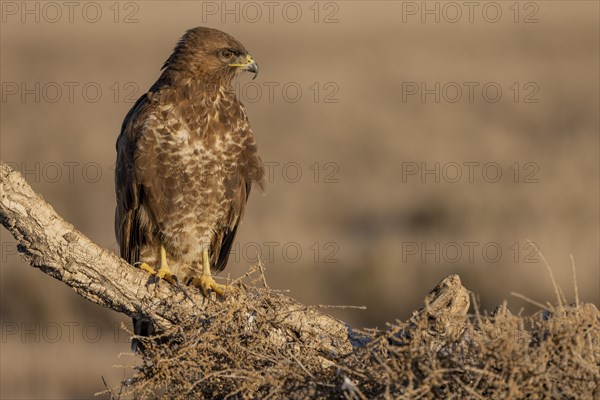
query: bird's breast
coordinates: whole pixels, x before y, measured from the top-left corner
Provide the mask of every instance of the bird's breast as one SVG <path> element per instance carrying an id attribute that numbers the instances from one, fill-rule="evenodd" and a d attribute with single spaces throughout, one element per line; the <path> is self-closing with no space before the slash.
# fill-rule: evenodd
<path id="1" fill-rule="evenodd" d="M 165 193 L 165 210 L 167 215 L 160 228 L 162 234 L 169 244 L 171 251 L 187 255 L 192 258 L 196 257 L 205 245 L 211 241 L 217 227 L 227 225 L 231 202 L 227 201 L 227 194 L 231 189 L 232 182 L 238 182 L 239 158 L 242 152 L 242 138 L 236 131 L 240 128 L 219 109 L 187 111 L 173 107 L 161 110 L 161 115 L 153 121 L 159 133 L 157 137 L 157 157 L 163 167 L 159 172 L 164 181 Z"/>

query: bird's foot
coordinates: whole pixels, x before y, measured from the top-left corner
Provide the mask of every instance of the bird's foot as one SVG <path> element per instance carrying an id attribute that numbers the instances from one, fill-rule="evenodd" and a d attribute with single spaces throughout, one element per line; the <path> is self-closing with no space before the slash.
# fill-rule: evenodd
<path id="1" fill-rule="evenodd" d="M 153 281 L 154 284 L 162 279 L 174 285 L 176 285 L 178 282 L 177 276 L 171 273 L 171 271 L 167 268 L 161 267 L 157 272 L 149 265 L 145 263 L 140 264 L 140 268 L 148 273 Z"/>
<path id="2" fill-rule="evenodd" d="M 211 291 L 217 294 L 217 295 L 224 296 L 225 291 L 227 287 L 225 285 L 217 284 L 211 275 L 201 275 L 192 279 L 191 284 L 192 285 L 200 289 L 205 296 L 209 295 Z"/>

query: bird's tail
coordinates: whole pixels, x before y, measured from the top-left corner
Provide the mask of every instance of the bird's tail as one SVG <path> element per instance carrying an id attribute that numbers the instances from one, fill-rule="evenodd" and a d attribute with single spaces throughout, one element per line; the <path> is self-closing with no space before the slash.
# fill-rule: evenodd
<path id="1" fill-rule="evenodd" d="M 152 335 L 154 331 L 154 327 L 149 321 L 145 319 L 141 319 L 133 318 L 134 334 L 138 336 L 148 336 Z M 137 353 L 143 353 L 144 349 L 144 345 L 138 338 L 132 338 L 131 348 L 132 352 Z"/>

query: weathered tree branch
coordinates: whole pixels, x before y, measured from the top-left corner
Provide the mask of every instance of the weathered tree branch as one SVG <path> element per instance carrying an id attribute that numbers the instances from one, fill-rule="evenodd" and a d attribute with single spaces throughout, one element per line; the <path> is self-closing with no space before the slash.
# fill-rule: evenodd
<path id="1" fill-rule="evenodd" d="M 19 172 L 0 162 L 0 221 L 12 234 L 18 242 L 18 248 L 32 266 L 36 267 L 71 287 L 81 296 L 95 303 L 130 316 L 149 319 L 159 331 L 168 329 L 183 318 L 195 316 L 203 310 L 208 301 L 198 292 L 192 289 L 183 290 L 169 284 L 147 285 L 148 274 L 133 267 L 109 251 L 101 248 L 63 219 L 29 186 Z M 284 317 L 278 320 L 280 326 L 273 326 L 272 340 L 282 340 L 291 335 L 328 353 L 345 354 L 361 343 L 349 326 L 311 307 L 300 304 L 292 299 L 276 293 L 268 294 L 276 301 Z M 469 305 L 468 293 L 462 286 L 457 276 L 450 276 L 443 281 L 430 293 L 425 310 L 434 321 L 443 314 L 447 318 L 448 313 L 464 318 Z M 241 300 L 242 295 L 246 301 L 251 294 L 241 291 L 232 291 L 225 302 Z"/>

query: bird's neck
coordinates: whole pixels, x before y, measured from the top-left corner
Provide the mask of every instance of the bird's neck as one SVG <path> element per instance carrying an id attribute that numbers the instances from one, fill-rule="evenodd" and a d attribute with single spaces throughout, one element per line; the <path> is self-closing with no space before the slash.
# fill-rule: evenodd
<path id="1" fill-rule="evenodd" d="M 233 76 L 232 74 L 202 74 L 197 72 L 191 73 L 188 71 L 184 71 L 171 68 L 165 68 L 160 77 L 155 84 L 153 88 L 157 86 L 157 89 L 163 87 L 168 87 L 185 91 L 190 90 L 195 93 L 203 93 L 215 95 L 223 91 L 227 91 L 234 92 L 231 83 Z"/>

